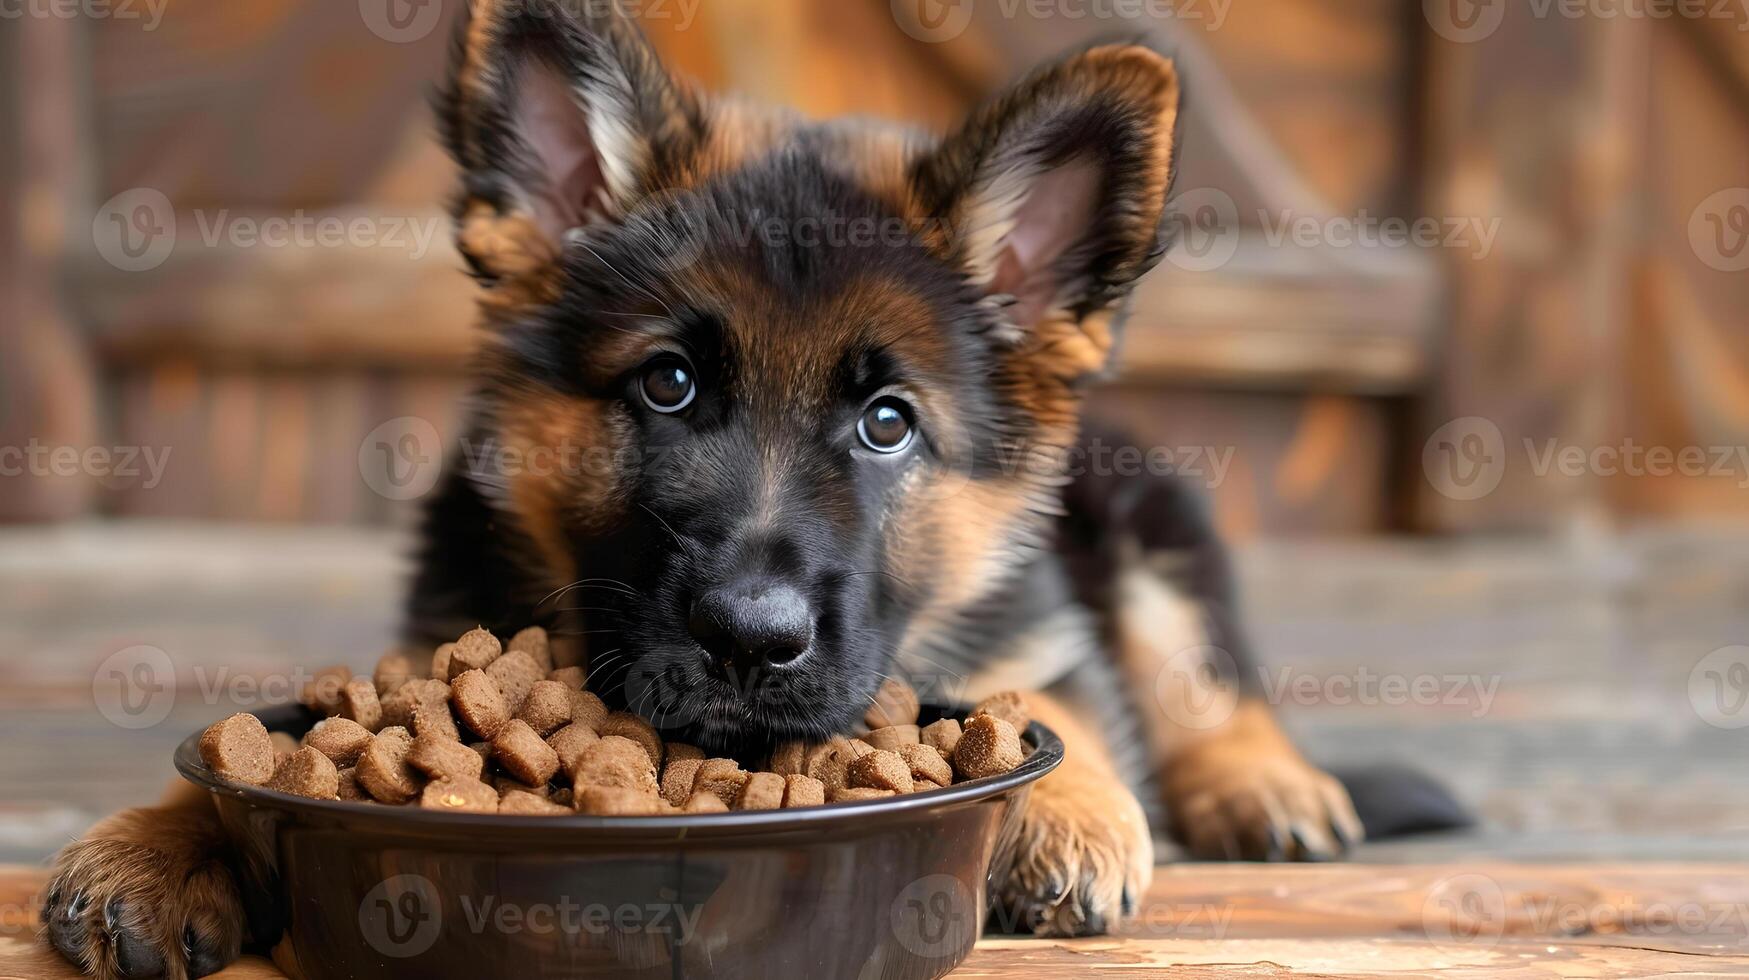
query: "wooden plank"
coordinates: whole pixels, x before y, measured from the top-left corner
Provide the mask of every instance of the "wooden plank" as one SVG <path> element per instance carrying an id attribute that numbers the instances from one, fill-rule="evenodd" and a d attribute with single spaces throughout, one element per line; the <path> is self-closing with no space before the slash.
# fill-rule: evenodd
<path id="1" fill-rule="evenodd" d="M 997 978 L 1084 975 L 1092 969 L 1119 975 L 1318 977 L 1430 976 L 1532 978 L 1570 977 L 1625 978 L 1670 973 L 1696 975 L 1749 972 L 1749 865 L 1535 865 L 1479 864 L 1464 866 L 1298 866 L 1188 865 L 1160 869 L 1137 917 L 1115 936 L 1073 940 L 986 937 L 954 977 Z M 45 877 L 40 869 L 0 868 L 0 975 L 69 980 L 79 975 L 33 940 L 35 896 Z M 264 980 L 281 976 L 265 959 L 249 958 L 218 975 L 227 980 Z"/>

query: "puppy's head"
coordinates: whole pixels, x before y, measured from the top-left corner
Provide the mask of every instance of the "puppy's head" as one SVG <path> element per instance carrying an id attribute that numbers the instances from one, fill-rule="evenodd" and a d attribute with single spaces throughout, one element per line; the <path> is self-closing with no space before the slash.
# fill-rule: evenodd
<path id="1" fill-rule="evenodd" d="M 476 435 L 494 448 L 471 475 L 521 544 L 534 577 L 565 591 L 551 606 L 582 613 L 594 687 L 715 750 L 822 736 L 858 717 L 898 649 L 944 636 L 959 614 L 995 588 L 1045 530 L 1058 480 L 1051 454 L 1074 439 L 1081 384 L 1104 368 L 1114 347 L 1115 313 L 1131 284 L 1159 258 L 1178 92 L 1171 63 L 1138 46 L 1095 47 L 1035 73 L 942 140 L 863 125 L 814 124 L 697 95 L 668 75 L 633 27 L 588 3 L 473 4 L 443 108 L 448 139 L 465 181 L 457 206 L 458 245 L 484 284 L 483 307 L 494 337 L 483 364 Z"/>

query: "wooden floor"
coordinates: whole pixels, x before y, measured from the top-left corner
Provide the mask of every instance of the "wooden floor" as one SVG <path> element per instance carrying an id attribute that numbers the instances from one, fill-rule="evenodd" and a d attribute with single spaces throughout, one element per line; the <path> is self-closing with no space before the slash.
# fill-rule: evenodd
<path id="1" fill-rule="evenodd" d="M 1067 941 L 985 938 L 954 978 L 1025 978 L 1065 976 L 1310 977 L 1641 978 L 1749 975 L 1749 865 L 1544 866 L 1483 864 L 1456 866 L 1310 866 L 1288 867 L 1192 865 L 1163 869 L 1136 919 L 1114 937 Z M 41 883 L 41 872 L 0 869 L 0 976 L 74 980 L 78 975 L 34 939 L 30 900 Z M 251 957 L 218 975 L 229 980 L 265 980 L 282 976 L 269 961 Z"/>

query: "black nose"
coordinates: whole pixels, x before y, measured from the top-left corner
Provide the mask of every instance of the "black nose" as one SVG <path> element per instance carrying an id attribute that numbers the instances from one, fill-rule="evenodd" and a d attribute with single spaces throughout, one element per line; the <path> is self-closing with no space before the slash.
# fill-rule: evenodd
<path id="1" fill-rule="evenodd" d="M 814 614 L 806 598 L 793 586 L 773 580 L 757 580 L 709 590 L 693 602 L 688 619 L 689 632 L 707 655 L 712 667 L 722 672 L 732 668 L 743 672 L 763 665 L 778 666 L 795 661 L 807 652 L 814 634 Z"/>

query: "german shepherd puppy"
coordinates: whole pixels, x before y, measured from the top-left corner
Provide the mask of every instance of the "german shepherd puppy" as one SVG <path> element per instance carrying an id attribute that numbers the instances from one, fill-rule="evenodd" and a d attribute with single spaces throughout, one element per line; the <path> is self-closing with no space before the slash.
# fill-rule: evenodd
<path id="1" fill-rule="evenodd" d="M 1036 716 L 1063 736 L 1067 760 L 1031 792 L 1012 869 L 995 896 L 1017 923 L 1049 936 L 1102 933 L 1134 909 L 1149 883 L 1155 855 L 1143 797 L 1193 856 L 1316 860 L 1336 856 L 1365 833 L 1344 787 L 1300 757 L 1254 692 L 1221 702 L 1245 658 L 1223 551 L 1194 501 L 1170 481 L 1070 472 L 1085 391 L 1113 359 L 1127 294 L 1165 251 L 1181 86 L 1171 60 L 1134 43 L 1090 47 L 1033 73 L 942 139 L 872 122 L 820 122 L 695 92 L 669 75 L 634 26 L 582 0 L 478 1 L 460 33 L 440 115 L 463 181 L 455 207 L 458 246 L 478 278 L 489 342 L 479 357 L 469 440 L 491 449 L 449 475 L 428 511 L 407 632 L 427 647 L 479 624 L 505 632 L 536 622 L 575 642 L 599 694 L 712 751 L 754 755 L 779 740 L 824 738 L 857 720 L 885 675 L 907 675 L 929 695 L 965 700 L 1025 685 Z M 60 855 L 45 911 L 49 941 L 87 972 L 104 976 L 203 976 L 239 956 L 246 920 L 210 805 L 186 791 L 163 807 L 114 815 Z"/>

